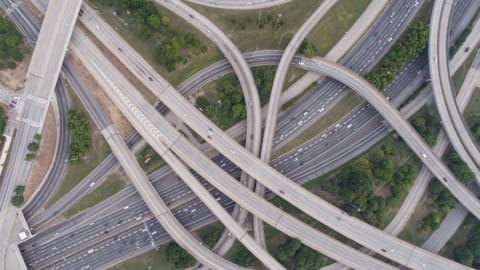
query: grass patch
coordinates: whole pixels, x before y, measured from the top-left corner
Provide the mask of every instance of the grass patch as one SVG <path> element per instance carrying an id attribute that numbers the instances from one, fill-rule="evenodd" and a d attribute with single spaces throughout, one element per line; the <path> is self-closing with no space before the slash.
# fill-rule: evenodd
<path id="1" fill-rule="evenodd" d="M 311 139 L 317 135 L 328 127 L 342 118 L 363 101 L 361 97 L 350 91 L 346 96 L 339 101 L 327 114 L 310 127 L 297 136 L 288 143 L 276 151 L 273 155 L 272 159 L 279 157 L 279 156 L 288 152 L 302 144 Z M 283 106 L 291 105 L 290 102 L 296 102 L 296 99 L 293 99 L 288 103 Z"/>
<path id="2" fill-rule="evenodd" d="M 89 193 L 81 200 L 76 203 L 64 213 L 64 217 L 67 218 L 71 217 L 79 213 L 84 210 L 93 206 L 99 203 L 123 189 L 126 185 L 125 181 L 122 180 L 120 175 L 115 174 L 108 177 L 106 181 Z"/>
<path id="3" fill-rule="evenodd" d="M 432 232 L 430 229 L 420 230 L 422 227 L 424 218 L 428 216 L 431 212 L 429 206 L 432 201 L 430 198 L 424 198 L 418 205 L 416 210 L 409 220 L 408 222 L 402 231 L 398 236 L 399 238 L 404 240 L 415 245 L 420 246 L 426 241 Z"/>
<path id="4" fill-rule="evenodd" d="M 175 268 L 166 261 L 166 256 L 165 252 L 166 248 L 166 245 L 162 245 L 158 250 L 153 250 L 140 255 L 130 259 L 126 261 L 112 267 L 108 270 L 133 270 L 146 269 L 157 270 L 155 269 L 162 270 L 175 270 Z"/>
<path id="5" fill-rule="evenodd" d="M 291 67 L 289 69 L 285 78 L 284 90 L 288 89 L 293 84 L 304 75 L 308 72 L 302 69 Z"/>
<path id="6" fill-rule="evenodd" d="M 366 8 L 370 4 L 371 0 L 339 0 L 328 12 L 314 28 L 308 36 L 308 39 L 317 47 L 317 55 L 325 56 L 328 52 L 344 35 L 361 15 Z"/>
<path id="7" fill-rule="evenodd" d="M 459 91 L 470 68 L 475 57 L 478 48 L 479 50 L 480 46 L 479 46 L 474 49 L 471 49 L 469 55 L 466 60 L 462 63 L 458 70 L 456 71 L 452 77 L 452 84 L 456 94 Z"/>
<path id="8" fill-rule="evenodd" d="M 121 14 L 121 16 L 113 15 L 118 9 L 98 4 L 98 0 L 91 0 L 90 3 L 95 3 L 95 6 L 100 13 L 103 19 L 113 27 L 117 32 L 121 36 L 158 72 L 171 83 L 176 86 L 187 78 L 196 71 L 213 63 L 224 58 L 220 52 L 212 42 L 193 26 L 166 9 L 159 5 L 156 5 L 161 13 L 166 15 L 170 20 L 169 24 L 171 28 L 177 30 L 179 34 L 183 34 L 189 32 L 196 36 L 207 49 L 206 53 L 198 53 L 189 58 L 187 64 L 178 64 L 175 71 L 169 72 L 163 67 L 157 64 L 155 60 L 157 51 L 158 41 L 147 41 L 142 38 L 138 30 L 139 26 L 134 24 L 132 18 L 126 14 Z"/>
<path id="9" fill-rule="evenodd" d="M 153 148 L 149 145 L 146 145 L 142 150 L 138 152 L 137 156 L 137 160 L 140 165 L 144 171 L 148 174 L 162 167 L 166 164 L 165 162 Z M 144 162 L 147 161 L 146 163 Z"/>
<path id="10" fill-rule="evenodd" d="M 78 110 L 82 112 L 88 119 L 90 127 L 91 148 L 79 161 L 79 162 L 73 165 L 68 165 L 63 179 L 53 195 L 47 203 L 45 208 L 48 208 L 71 190 L 105 159 L 111 151 L 107 143 L 101 134 L 76 95 L 75 96 L 69 86 L 67 85 L 68 93 L 71 103 L 71 109 Z"/>
<path id="11" fill-rule="evenodd" d="M 465 219 L 462 224 L 455 233 L 450 239 L 445 247 L 438 253 L 447 258 L 454 259 L 454 251 L 459 247 L 465 247 L 469 239 L 471 233 L 479 224 L 478 220 L 473 216 L 470 213 Z"/>
<path id="12" fill-rule="evenodd" d="M 195 232 L 209 248 L 213 248 L 213 247 L 216 243 L 220 237 L 225 227 L 224 226 L 221 222 L 218 221 L 201 228 L 196 231 Z"/>
<path id="13" fill-rule="evenodd" d="M 217 9 L 188 3 L 194 8 L 212 21 L 216 25 L 237 45 L 240 50 L 244 52 L 265 49 L 284 49 L 288 43 L 298 29 L 324 0 L 294 0 L 288 3 L 270 8 L 262 9 L 255 11 L 229 10 L 221 10 L 221 12 Z M 277 28 L 275 26 L 278 20 Z M 278 14 L 282 14 L 280 18 Z"/>

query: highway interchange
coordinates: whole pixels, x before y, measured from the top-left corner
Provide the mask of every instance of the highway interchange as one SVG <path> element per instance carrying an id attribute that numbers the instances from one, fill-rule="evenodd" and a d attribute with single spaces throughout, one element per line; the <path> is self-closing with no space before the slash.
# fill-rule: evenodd
<path id="1" fill-rule="evenodd" d="M 369 110 L 368 107 L 369 106 L 365 107 L 368 109 L 364 109 L 361 111 Z M 347 130 L 346 126 L 348 126 L 347 124 L 345 127 L 344 125 L 344 130 Z M 296 166 L 296 164 L 294 164 L 295 162 L 292 162 L 296 168 L 297 167 L 299 166 Z M 416 76 L 419 77 L 423 77 L 421 76 Z M 424 61 L 424 65 L 426 64 Z M 220 164 L 222 164 L 221 161 Z M 409 72 L 404 72 L 407 73 Z M 333 131 L 328 131 L 331 132 Z M 297 154 L 298 156 L 298 151 Z M 293 159 L 295 159 L 294 157 Z M 300 64 L 300 61 L 299 62 Z M 420 62 L 421 64 L 421 61 Z"/>

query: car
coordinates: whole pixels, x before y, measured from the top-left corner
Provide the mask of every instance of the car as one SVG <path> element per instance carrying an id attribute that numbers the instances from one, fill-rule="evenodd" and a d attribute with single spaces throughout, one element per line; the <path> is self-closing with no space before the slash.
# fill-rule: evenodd
<path id="1" fill-rule="evenodd" d="M 391 42 L 393 38 L 391 37 L 390 37 L 386 39 L 388 40 L 386 41 Z"/>
<path id="2" fill-rule="evenodd" d="M 422 157 L 425 158 L 427 158 L 427 155 L 424 153 L 422 153 Z"/>
<path id="3" fill-rule="evenodd" d="M 95 184 L 95 182 L 91 182 L 89 186 L 89 187 L 93 187 Z"/>
<path id="4" fill-rule="evenodd" d="M 95 25 L 96 29 L 99 30 L 101 28 L 97 25 Z"/>
<path id="5" fill-rule="evenodd" d="M 129 209 L 129 205 L 128 205 L 123 208 L 125 210 Z"/>
<path id="6" fill-rule="evenodd" d="M 350 125 L 347 125 L 347 129 L 352 127 L 352 124 L 348 124 Z"/>
<path id="7" fill-rule="evenodd" d="M 468 48 L 465 48 L 464 52 L 467 53 L 469 51 L 470 47 L 466 47 Z"/>
<path id="8" fill-rule="evenodd" d="M 92 249 L 88 250 L 89 255 L 90 254 L 94 252 L 94 251 L 93 247 Z"/>
<path id="9" fill-rule="evenodd" d="M 300 61 L 299 63 L 300 65 L 304 65 L 304 62 Z"/>

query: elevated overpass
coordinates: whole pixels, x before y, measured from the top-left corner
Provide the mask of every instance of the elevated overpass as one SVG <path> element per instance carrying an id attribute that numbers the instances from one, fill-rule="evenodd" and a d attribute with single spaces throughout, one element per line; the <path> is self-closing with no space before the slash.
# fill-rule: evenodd
<path id="1" fill-rule="evenodd" d="M 429 49 L 429 58 L 430 73 L 433 91 L 437 108 L 442 124 L 453 147 L 466 164 L 471 168 L 475 175 L 477 183 L 480 183 L 480 152 L 477 144 L 472 136 L 455 99 L 455 91 L 452 86 L 450 79 L 448 49 L 448 23 L 452 9 L 453 1 L 449 0 L 435 1 L 430 24 Z M 477 31 L 480 29 L 474 29 L 473 32 Z"/>
<path id="2" fill-rule="evenodd" d="M 174 90 L 157 87 L 155 91 L 161 101 L 175 111 L 180 112 L 179 116 L 223 154 L 280 196 L 301 208 L 313 217 L 323 222 L 343 234 L 389 258 L 410 267 L 419 268 L 425 264 L 424 259 L 432 268 L 445 269 L 461 269 L 460 265 L 419 249 L 409 244 L 394 238 L 366 224 L 348 216 L 340 210 L 334 207 L 300 187 L 296 185 L 274 170 L 263 164 L 236 143 L 224 135 L 222 131 L 214 126 L 189 103 Z M 255 214 L 262 215 L 262 218 L 267 219 L 269 213 L 274 214 L 273 210 L 263 214 L 259 213 L 260 202 L 253 204 L 256 196 L 247 196 L 239 197 L 239 193 L 245 189 L 232 179 L 216 165 L 209 165 L 211 160 L 200 161 L 205 158 L 202 153 L 197 152 L 199 157 L 192 155 L 198 151 L 191 146 L 185 146 L 186 142 L 166 123 L 160 124 L 149 123 L 144 126 L 137 123 L 139 119 L 132 123 L 142 132 L 155 132 L 155 138 L 166 143 L 150 142 L 161 155 L 171 149 L 190 166 L 213 183 L 220 190 Z M 125 90 L 123 85 L 116 88 L 115 93 L 110 92 L 109 96 L 119 105 L 125 101 L 119 100 L 120 90 L 123 94 L 123 98 L 128 97 L 129 106 L 133 106 L 140 110 L 149 110 L 150 104 L 145 104 L 135 92 Z M 303 235 L 297 235 L 303 242 L 328 256 L 339 256 L 337 251 L 335 254 L 326 253 L 324 245 L 314 246 L 312 242 L 313 236 L 308 238 Z M 278 228 L 279 224 L 286 226 L 291 225 L 295 221 L 283 222 L 286 217 L 284 213 L 270 221 Z M 364 84 L 354 84 L 355 87 L 360 86 L 366 91 L 371 91 L 371 86 L 350 72 L 347 77 L 352 76 Z M 98 76 L 108 70 L 109 75 L 115 72 L 104 66 L 90 71 Z M 101 61 L 102 56 L 96 55 L 83 58 L 87 67 L 90 61 Z M 381 253 L 387 244 L 399 251 L 392 254 Z M 330 67 L 334 74 L 343 68 L 333 64 L 329 64 L 324 67 Z M 426 152 L 433 160 L 429 164 L 440 162 L 431 152 Z M 152 112 L 145 112 L 152 119 L 163 120 Z M 384 100 L 374 100 L 385 106 L 381 101 L 388 103 L 378 92 L 380 97 L 374 95 L 375 99 L 382 98 Z M 455 179 L 441 163 L 440 168 L 446 170 L 448 178 Z M 88 51 L 91 55 L 96 48 L 85 49 L 79 51 Z M 121 75 L 110 77 L 122 81 Z M 318 72 L 325 71 L 321 69 L 314 69 Z M 211 179 L 214 173 L 219 175 Z M 211 134 L 212 140 L 206 138 Z M 134 115 L 128 118 L 135 120 Z M 230 180 L 219 186 L 222 181 L 226 181 Z M 387 112 L 392 108 L 386 107 Z M 388 120 L 392 118 L 387 114 Z M 145 118 L 141 117 L 145 124 Z M 189 162 L 192 158 L 195 162 Z M 340 258 L 343 262 L 346 258 Z M 430 151 L 425 144 L 426 150 Z M 128 110 L 123 112 L 129 114 Z M 145 80 L 150 81 L 146 76 Z"/>
<path id="3" fill-rule="evenodd" d="M 278 113 L 280 106 L 280 97 L 282 93 L 286 76 L 290 66 L 290 63 L 301 44 L 306 38 L 311 31 L 323 17 L 337 2 L 337 0 L 325 0 L 318 8 L 297 31 L 286 47 L 275 73 L 266 114 L 266 118 L 262 140 L 262 145 L 260 155 L 260 159 L 264 162 L 268 164 L 271 158 L 275 133 Z M 254 229 L 255 237 L 259 243 L 266 247 L 266 242 L 264 232 L 264 225 L 258 217 L 254 217 Z M 258 195 L 263 197 L 265 193 L 265 189 L 261 184 L 257 183 L 255 191 Z"/>
<path id="4" fill-rule="evenodd" d="M 307 245 L 331 257 L 357 269 L 369 269 L 373 266 L 377 269 L 392 269 L 391 266 L 363 254 L 319 232 L 297 220 L 273 206 L 265 200 L 257 197 L 216 165 L 212 164 L 200 151 L 196 149 L 155 111 L 156 110 L 138 94 L 130 83 L 116 70 L 93 44 L 85 39 L 78 37 L 74 34 L 72 42 L 72 48 L 80 57 L 89 71 L 102 83 L 107 94 L 157 152 L 163 156 L 177 145 L 181 145 L 183 155 L 178 157 L 194 170 L 199 171 L 198 166 L 204 167 L 203 174 L 207 170 L 215 174 L 217 179 L 221 179 L 226 188 L 221 188 L 220 192 L 228 191 L 228 196 L 233 196 L 239 202 L 247 201 L 249 211 L 262 216 L 268 223 L 292 236 L 301 239 Z M 185 159 L 185 155 L 195 154 L 190 157 L 198 164 L 192 164 L 189 159 Z M 184 152 L 187 148 L 192 153 Z M 206 159 L 206 164 L 200 159 Z M 338 250 L 344 251 L 339 254 Z"/>
<path id="5" fill-rule="evenodd" d="M 156 83 L 156 79 L 151 80 L 144 74 L 139 77 L 159 98 L 165 104 L 170 107 L 171 110 L 179 112 L 179 116 L 203 137 L 211 143 L 215 143 L 214 147 L 246 171 L 251 175 L 260 176 L 263 178 L 275 179 L 279 174 L 275 171 L 273 173 L 270 167 L 263 168 L 264 172 L 257 171 L 261 167 L 258 162 L 252 163 L 250 162 L 256 158 L 249 157 L 241 147 L 237 147 L 235 142 L 231 143 L 230 139 L 225 137 L 220 130 L 215 127 L 204 117 L 197 112 L 188 102 L 184 101 L 183 97 L 179 97 L 177 92 L 170 88 L 164 89 Z M 448 170 L 438 159 L 431 162 L 430 165 L 440 162 L 440 169 L 435 168 L 437 173 L 442 172 L 448 173 Z M 214 139 L 212 140 L 207 139 L 209 133 L 217 134 L 221 134 L 219 141 L 215 139 L 216 135 L 212 136 Z M 455 178 L 451 174 L 444 176 L 450 179 L 453 184 Z M 268 187 L 278 194 L 279 192 L 278 187 Z M 420 156 L 429 154 L 434 157 L 430 152 L 422 153 L 416 152 Z M 355 87 L 363 87 L 363 89 L 371 89 L 363 85 L 355 85 Z M 335 73 L 340 67 L 331 68 Z M 295 188 L 293 187 L 285 188 L 281 190 L 286 194 L 285 189 Z M 471 205 L 479 204 L 475 199 Z M 323 70 L 315 70 L 314 66 L 309 67 L 318 72 Z M 388 118 L 394 122 L 399 119 Z M 297 205 L 305 205 L 305 203 L 294 203 Z M 425 145 L 423 149 L 430 151 Z M 415 147 L 416 151 L 423 148 Z M 241 163 L 238 158 L 241 153 Z M 413 139 L 421 140 L 418 136 Z M 265 176 L 266 171 L 270 177 Z M 315 212 L 315 209 L 308 209 Z M 377 101 L 377 105 L 382 103 Z M 388 112 L 388 108 L 383 110 Z M 203 176 L 208 178 L 208 174 Z M 310 197 L 309 199 L 319 199 Z M 310 202 L 313 206 L 315 203 Z M 312 207 L 307 205 L 307 208 Z M 351 81 L 347 83 L 353 83 Z M 405 123 L 403 122 L 400 126 Z M 203 130 L 203 132 L 198 131 Z"/>
<path id="6" fill-rule="evenodd" d="M 122 136 L 112 125 L 102 130 L 102 134 L 107 141 L 122 167 L 149 208 L 165 229 L 174 240 L 198 260 L 213 269 L 244 269 L 215 254 L 211 250 L 204 246 L 187 231 L 171 212 L 169 208 L 161 198 L 137 162 L 136 158 L 126 145 Z M 174 168 L 179 167 L 175 171 L 186 172 L 182 175 L 178 175 L 183 179 L 191 177 L 195 192 L 209 207 L 242 244 L 254 254 L 270 269 L 284 269 L 283 266 L 270 256 L 266 250 L 262 249 L 248 233 L 236 223 L 230 215 L 224 210 L 204 187 L 191 174 L 182 162 L 174 155 L 171 152 L 170 155 L 164 154 L 162 157 L 166 159 L 170 166 Z M 104 83 L 109 81 L 100 81 Z"/>
<path id="7" fill-rule="evenodd" d="M 24 184 L 27 182 L 31 168 L 31 162 L 25 161 L 25 156 L 27 153 L 27 144 L 33 140 L 34 134 L 39 133 L 42 127 L 54 90 L 68 45 L 82 1 L 83 0 L 71 0 L 67 1 L 59 0 L 53 0 L 47 10 L 36 44 L 27 74 L 27 79 L 25 92 L 25 96 L 17 104 L 18 118 L 21 122 L 16 135 L 13 145 L 12 154 L 9 160 L 9 165 L 6 170 L 4 179 L 8 179 L 2 185 L 0 193 L 0 209 L 2 209 L 10 200 L 15 184 Z"/>

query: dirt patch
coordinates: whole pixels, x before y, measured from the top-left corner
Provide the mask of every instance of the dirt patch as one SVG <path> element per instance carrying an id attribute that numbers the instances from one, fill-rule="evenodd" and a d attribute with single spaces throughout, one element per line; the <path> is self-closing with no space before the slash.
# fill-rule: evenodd
<path id="1" fill-rule="evenodd" d="M 79 72 L 80 77 L 83 82 L 91 92 L 97 101 L 113 123 L 124 137 L 127 138 L 132 134 L 134 130 L 132 126 L 110 99 L 104 92 L 93 77 L 83 65 L 80 60 L 73 56 L 70 56 L 69 59 L 75 66 L 75 67 Z"/>
<path id="2" fill-rule="evenodd" d="M 57 137 L 56 130 L 56 124 L 54 112 L 52 106 L 49 106 L 46 117 L 42 132 L 42 138 L 40 142 L 40 147 L 33 162 L 32 168 L 32 172 L 29 180 L 27 183 L 25 193 L 24 192 L 25 201 L 27 201 L 33 193 L 39 186 L 44 178 L 49 168 L 52 161 L 55 149 L 56 141 Z"/>
<path id="3" fill-rule="evenodd" d="M 17 63 L 17 67 L 13 70 L 7 68 L 0 70 L 0 74 L 1 82 L 8 88 L 14 91 L 17 91 L 22 89 L 25 87 L 26 77 L 30 61 L 32 55 L 29 50 L 25 56 L 21 63 Z"/>

